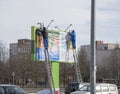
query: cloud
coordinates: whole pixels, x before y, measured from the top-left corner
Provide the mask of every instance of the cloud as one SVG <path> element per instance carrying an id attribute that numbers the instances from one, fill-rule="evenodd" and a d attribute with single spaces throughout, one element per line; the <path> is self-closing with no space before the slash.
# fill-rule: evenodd
<path id="1" fill-rule="evenodd" d="M 78 40 L 77 44 L 80 45 L 91 42 L 90 41 L 90 26 L 91 4 L 90 0 L 0 0 L 0 29 L 1 27 L 0 34 L 0 40 L 13 41 L 17 41 L 17 39 L 22 38 L 30 38 L 31 34 L 30 33 L 31 26 L 36 25 L 37 25 L 37 22 L 44 22 L 46 26 L 47 26 L 51 19 L 54 19 L 54 21 L 50 28 L 53 28 L 57 25 L 59 28 L 64 29 L 70 24 L 72 23 L 74 25 L 69 29 L 75 29 L 77 33 Z M 109 41 L 119 40 L 119 36 L 118 38 L 120 27 L 120 18 L 119 20 L 120 14 L 120 0 L 96 0 L 96 33 L 97 39 L 103 40 L 107 41 L 109 38 Z M 109 35 L 107 36 L 102 36 L 106 34 L 107 34 Z M 115 32 L 117 33 L 113 34 L 111 33 Z M 108 32 L 112 32 L 110 33 L 108 34 Z"/>

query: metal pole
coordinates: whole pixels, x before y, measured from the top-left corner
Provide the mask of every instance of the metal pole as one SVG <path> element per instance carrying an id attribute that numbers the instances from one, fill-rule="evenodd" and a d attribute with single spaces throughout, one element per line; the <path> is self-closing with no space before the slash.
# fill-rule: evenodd
<path id="1" fill-rule="evenodd" d="M 14 84 L 15 72 L 12 72 L 13 80 L 13 86 Z"/>
<path id="2" fill-rule="evenodd" d="M 63 31 L 58 27 L 56 26 L 54 27 L 60 31 Z"/>
<path id="3" fill-rule="evenodd" d="M 42 24 L 39 22 L 36 24 L 40 25 L 41 28 Z"/>
<path id="4" fill-rule="evenodd" d="M 54 20 L 51 20 L 47 27 L 45 28 L 49 29 L 48 28 Z"/>
<path id="5" fill-rule="evenodd" d="M 72 27 L 72 24 L 70 24 L 64 31 L 66 32 L 71 25 Z"/>
<path id="6" fill-rule="evenodd" d="M 91 93 L 89 94 L 95 94 L 96 92 L 95 88 L 96 84 L 96 49 L 95 36 L 95 0 L 91 0 L 91 49 L 90 47 L 91 51 L 90 56 L 91 57 L 90 64 L 90 79 Z"/>

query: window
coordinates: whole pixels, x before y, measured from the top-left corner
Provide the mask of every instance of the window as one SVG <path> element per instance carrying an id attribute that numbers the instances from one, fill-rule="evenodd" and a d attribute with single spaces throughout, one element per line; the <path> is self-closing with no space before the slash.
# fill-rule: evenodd
<path id="1" fill-rule="evenodd" d="M 101 92 L 101 90 L 100 86 L 96 86 L 96 92 Z"/>
<path id="2" fill-rule="evenodd" d="M 25 93 L 20 87 L 14 86 L 9 86 L 6 88 L 7 94 L 25 94 Z"/>
<path id="3" fill-rule="evenodd" d="M 4 91 L 4 90 L 1 86 L 0 88 L 0 94 L 5 94 Z"/>
<path id="4" fill-rule="evenodd" d="M 88 85 L 86 85 L 82 87 L 81 86 L 80 91 L 90 91 L 90 86 Z"/>
<path id="5" fill-rule="evenodd" d="M 109 91 L 109 89 L 107 85 L 105 86 L 101 86 L 102 90 L 102 91 L 107 92 Z"/>
<path id="6" fill-rule="evenodd" d="M 116 90 L 115 86 L 111 85 L 109 87 L 110 91 L 116 91 Z"/>
<path id="7" fill-rule="evenodd" d="M 109 49 L 107 48 L 109 47 L 104 47 L 105 50 Z"/>

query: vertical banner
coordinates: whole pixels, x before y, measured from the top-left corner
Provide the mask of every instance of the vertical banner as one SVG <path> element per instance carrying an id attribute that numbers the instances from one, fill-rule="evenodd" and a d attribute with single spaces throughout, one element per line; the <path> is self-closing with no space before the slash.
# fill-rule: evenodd
<path id="1" fill-rule="evenodd" d="M 59 61 L 60 60 L 59 55 L 60 55 L 59 52 L 59 48 L 60 50 L 59 45 L 59 32 L 52 30 L 48 30 L 49 38 L 49 49 L 48 47 L 50 59 L 52 61 Z"/>
<path id="2" fill-rule="evenodd" d="M 36 28 L 37 27 L 33 26 L 31 28 L 31 56 L 32 60 L 35 60 L 36 55 L 35 57 L 36 52 L 35 49 L 36 49 L 35 42 L 35 32 Z"/>
<path id="3" fill-rule="evenodd" d="M 60 87 L 59 86 L 59 63 L 57 62 L 52 62 L 52 69 L 53 79 L 56 91 L 57 89 L 58 91 Z"/>

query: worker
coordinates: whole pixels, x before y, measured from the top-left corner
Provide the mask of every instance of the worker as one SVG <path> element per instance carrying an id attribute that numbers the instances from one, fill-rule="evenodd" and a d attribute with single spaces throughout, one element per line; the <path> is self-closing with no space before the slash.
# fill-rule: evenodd
<path id="1" fill-rule="evenodd" d="M 73 29 L 71 33 L 70 31 L 70 33 L 72 44 L 73 49 L 76 49 L 76 34 L 74 30 Z"/>
<path id="2" fill-rule="evenodd" d="M 43 27 L 42 33 L 43 37 L 44 47 L 46 49 L 48 49 L 48 33 L 45 27 Z"/>
<path id="3" fill-rule="evenodd" d="M 40 29 L 36 29 L 36 35 L 40 36 L 41 34 L 41 30 Z"/>
<path id="4" fill-rule="evenodd" d="M 70 32 L 67 32 L 66 37 L 66 41 L 67 51 L 70 47 L 70 45 L 71 39 Z"/>
<path id="5" fill-rule="evenodd" d="M 37 28 L 36 31 L 35 39 L 36 45 L 36 59 L 39 60 L 40 58 L 40 49 L 42 46 L 42 39 L 43 41 L 42 36 L 41 29 Z"/>

